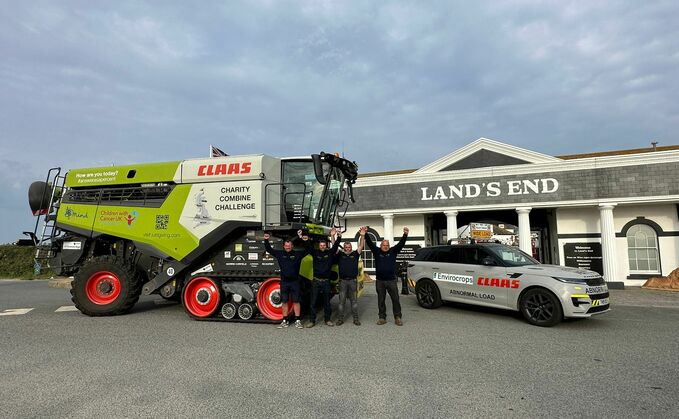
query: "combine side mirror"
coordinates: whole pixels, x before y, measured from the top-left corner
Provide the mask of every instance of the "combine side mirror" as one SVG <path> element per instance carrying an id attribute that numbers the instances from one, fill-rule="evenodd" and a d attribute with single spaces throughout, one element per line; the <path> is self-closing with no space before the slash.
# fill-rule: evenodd
<path id="1" fill-rule="evenodd" d="M 324 185 L 327 183 L 326 174 L 324 170 L 323 160 L 322 159 L 323 155 L 317 154 L 312 154 L 312 159 L 314 167 L 314 172 L 316 179 L 320 184 Z"/>

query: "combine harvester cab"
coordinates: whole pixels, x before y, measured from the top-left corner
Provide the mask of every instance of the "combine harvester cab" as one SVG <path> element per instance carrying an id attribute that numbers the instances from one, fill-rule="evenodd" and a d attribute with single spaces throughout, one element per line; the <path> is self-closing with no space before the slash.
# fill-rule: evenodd
<path id="1" fill-rule="evenodd" d="M 51 169 L 45 182 L 36 182 L 30 187 L 29 200 L 33 213 L 37 216 L 35 231 L 28 234 L 36 245 L 36 267 L 46 262 L 58 275 L 74 275 L 71 291 L 73 302 L 80 311 L 92 317 L 127 313 L 142 295 L 158 294 L 167 299 L 181 300 L 189 316 L 198 319 L 257 321 L 279 321 L 282 317 L 278 263 L 264 251 L 263 234 L 270 231 L 272 245 L 279 249 L 283 240 L 296 238 L 300 229 L 318 238 L 327 236 L 331 227 L 337 226 L 352 197 L 352 186 L 357 176 L 357 164 L 333 155 L 322 153 L 308 157 L 280 159 L 264 155 L 233 156 L 172 162 L 71 170 L 63 177 L 59 168 Z M 312 276 L 310 260 L 305 260 L 300 273 L 307 278 Z"/>

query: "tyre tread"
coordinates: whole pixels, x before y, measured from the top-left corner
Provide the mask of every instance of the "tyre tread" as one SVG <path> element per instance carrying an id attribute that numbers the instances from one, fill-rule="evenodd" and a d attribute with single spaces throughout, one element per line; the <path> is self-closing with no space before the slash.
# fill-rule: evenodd
<path id="1" fill-rule="evenodd" d="M 94 317 L 107 316 L 113 316 L 128 313 L 138 300 L 141 293 L 142 284 L 137 275 L 133 267 L 126 263 L 119 257 L 108 255 L 95 257 L 84 263 L 82 267 L 76 272 L 72 281 L 70 292 L 72 297 L 71 299 L 77 309 L 84 314 Z M 110 270 L 112 265 L 123 271 L 128 280 L 130 288 L 125 297 L 125 301 L 118 307 L 111 311 L 94 311 L 87 307 L 90 304 L 81 302 L 77 296 L 78 289 L 84 289 L 87 281 L 91 274 L 98 271 L 106 270 Z M 126 279 L 119 277 L 120 282 Z M 101 266 L 101 268 L 96 267 Z"/>
<path id="2" fill-rule="evenodd" d="M 416 298 L 418 294 L 418 286 L 422 286 L 421 284 L 428 282 L 432 283 L 436 292 L 434 300 L 431 306 L 428 307 L 421 304 L 419 298 L 417 298 L 418 302 L 423 308 L 430 309 L 434 309 L 439 308 L 442 304 L 442 300 L 440 290 L 434 281 L 427 278 L 423 278 L 418 281 L 415 288 Z"/>
<path id="3" fill-rule="evenodd" d="M 549 290 L 542 287 L 534 287 L 523 292 L 519 300 L 519 311 L 524 318 L 529 324 L 541 327 L 551 327 L 556 325 L 563 320 L 563 308 L 560 299 Z M 541 292 L 550 296 L 555 304 L 556 315 L 549 321 L 541 322 L 533 321 L 527 314 L 524 308 L 523 301 L 526 296 L 536 292 Z"/>

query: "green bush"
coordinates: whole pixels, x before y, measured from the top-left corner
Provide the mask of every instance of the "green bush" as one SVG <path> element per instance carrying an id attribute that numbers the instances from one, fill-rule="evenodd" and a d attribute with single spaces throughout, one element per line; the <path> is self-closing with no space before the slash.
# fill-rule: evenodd
<path id="1" fill-rule="evenodd" d="M 35 248 L 30 246 L 0 245 L 0 278 L 16 278 L 25 279 L 48 278 L 53 275 L 48 269 L 44 269 L 40 275 L 34 275 L 34 262 Z"/>

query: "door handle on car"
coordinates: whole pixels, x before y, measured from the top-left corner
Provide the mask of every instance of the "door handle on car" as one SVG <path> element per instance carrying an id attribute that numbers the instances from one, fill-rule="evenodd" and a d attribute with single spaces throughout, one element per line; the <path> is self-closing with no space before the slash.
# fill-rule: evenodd
<path id="1" fill-rule="evenodd" d="M 472 270 L 467 270 L 464 272 L 469 273 L 473 273 L 476 271 Z"/>
<path id="2" fill-rule="evenodd" d="M 439 268 L 437 267 L 433 267 L 430 269 L 435 270 L 439 270 Z"/>

